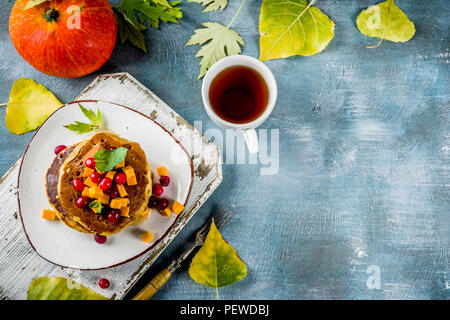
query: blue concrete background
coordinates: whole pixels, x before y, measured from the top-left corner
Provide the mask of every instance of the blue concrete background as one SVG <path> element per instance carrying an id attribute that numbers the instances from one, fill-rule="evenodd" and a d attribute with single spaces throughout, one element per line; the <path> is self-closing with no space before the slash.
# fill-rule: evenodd
<path id="1" fill-rule="evenodd" d="M 450 284 L 449 255 L 450 116 L 449 73 L 450 48 L 449 43 L 450 1 L 400 0 L 395 1 L 416 25 L 416 36 L 407 43 L 384 42 L 377 49 L 365 49 L 365 45 L 374 45 L 378 40 L 360 35 L 355 25 L 357 14 L 377 0 L 319 0 L 315 4 L 336 23 L 335 37 L 323 52 L 311 57 L 295 57 L 267 62 L 279 84 L 279 99 L 273 114 L 261 128 L 280 130 L 280 168 L 277 175 L 260 176 L 260 165 L 223 165 L 224 182 L 151 268 L 130 294 L 136 291 L 183 250 L 195 231 L 217 207 L 230 206 L 238 215 L 222 233 L 248 265 L 248 276 L 238 284 L 219 290 L 220 298 L 228 299 L 448 299 Z M 195 28 L 205 21 L 229 22 L 240 4 L 238 0 L 232 0 L 223 12 L 201 14 L 202 6 L 182 1 L 184 16 L 180 24 L 163 24 L 160 30 L 145 31 L 149 51 L 146 55 L 128 45 L 117 45 L 111 59 L 97 73 L 78 79 L 64 79 L 47 76 L 37 71 L 21 59 L 8 38 L 8 20 L 12 3 L 3 2 L 0 17 L 0 99 L 6 103 L 12 83 L 20 77 L 32 78 L 49 88 L 63 102 L 71 102 L 98 74 L 128 71 L 191 123 L 201 119 L 204 129 L 216 128 L 203 110 L 200 92 L 201 82 L 197 80 L 199 60 L 194 57 L 198 47 L 184 47 Z M 186 264 L 155 297 L 155 299 L 216 299 L 215 290 L 194 283 L 189 277 Z M 259 53 L 258 21 L 261 1 L 247 0 L 233 27 L 245 40 L 244 54 L 257 57 Z M 9 133 L 2 120 L 0 127 L 0 176 L 21 156 L 32 133 L 16 136 Z M 381 289 L 369 289 L 366 283 L 370 275 L 365 271 L 373 265 L 380 269 Z M 0 118 L 4 119 L 5 107 L 0 109 Z"/>

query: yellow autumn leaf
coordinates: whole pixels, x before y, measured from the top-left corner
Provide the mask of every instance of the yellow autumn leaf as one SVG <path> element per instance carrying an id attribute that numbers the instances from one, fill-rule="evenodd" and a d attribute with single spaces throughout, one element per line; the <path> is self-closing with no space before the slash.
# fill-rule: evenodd
<path id="1" fill-rule="evenodd" d="M 31 79 L 24 78 L 20 78 L 13 84 L 6 110 L 5 121 L 6 126 L 11 133 L 16 134 L 22 134 L 34 130 L 38 127 L 56 110 L 63 105 L 47 88 Z"/>

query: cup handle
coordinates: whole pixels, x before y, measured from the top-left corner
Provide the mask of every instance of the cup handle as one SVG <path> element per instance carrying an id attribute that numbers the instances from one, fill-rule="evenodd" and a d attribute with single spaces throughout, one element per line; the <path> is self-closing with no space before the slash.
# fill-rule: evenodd
<path id="1" fill-rule="evenodd" d="M 247 147 L 248 148 L 250 153 L 257 153 L 259 150 L 259 146 L 257 134 L 255 129 L 253 128 L 248 128 L 250 129 L 245 129 L 242 131 Z"/>

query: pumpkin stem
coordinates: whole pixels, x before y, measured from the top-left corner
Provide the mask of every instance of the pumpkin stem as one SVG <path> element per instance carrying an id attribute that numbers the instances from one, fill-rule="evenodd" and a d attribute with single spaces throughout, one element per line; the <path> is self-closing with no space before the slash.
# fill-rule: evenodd
<path id="1" fill-rule="evenodd" d="M 44 15 L 44 17 L 48 22 L 52 22 L 57 20 L 59 16 L 59 12 L 53 8 L 49 9 L 48 9 Z"/>

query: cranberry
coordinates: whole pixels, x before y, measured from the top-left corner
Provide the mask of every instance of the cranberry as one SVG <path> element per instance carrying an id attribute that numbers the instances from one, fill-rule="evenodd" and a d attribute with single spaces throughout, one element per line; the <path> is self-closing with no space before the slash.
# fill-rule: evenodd
<path id="1" fill-rule="evenodd" d="M 77 178 L 72 181 L 72 184 L 76 191 L 81 192 L 83 191 L 85 186 L 82 180 L 81 180 Z"/>
<path id="2" fill-rule="evenodd" d="M 153 186 L 152 191 L 155 196 L 159 196 L 163 194 L 164 190 L 161 184 L 157 183 L 156 182 Z"/>
<path id="3" fill-rule="evenodd" d="M 164 187 L 167 187 L 170 183 L 170 177 L 168 176 L 160 176 L 160 180 L 159 180 L 161 185 Z"/>
<path id="4" fill-rule="evenodd" d="M 112 223 L 115 223 L 119 221 L 121 214 L 119 210 L 113 209 L 115 210 L 111 210 L 111 213 L 110 211 L 107 217 L 107 220 Z"/>
<path id="5" fill-rule="evenodd" d="M 76 206 L 79 208 L 82 208 L 87 207 L 90 201 L 88 197 L 82 196 L 83 197 L 79 197 L 76 202 Z"/>
<path id="6" fill-rule="evenodd" d="M 148 203 L 148 207 L 152 208 L 156 208 L 158 204 L 159 199 L 156 197 L 152 195 L 152 197 L 151 195 Z"/>
<path id="7" fill-rule="evenodd" d="M 157 206 L 159 210 L 163 210 L 167 208 L 169 204 L 168 200 L 164 198 L 160 198 L 162 199 L 159 199 Z"/>
<path id="8" fill-rule="evenodd" d="M 90 176 L 91 180 L 96 184 L 99 184 L 100 183 L 102 179 L 102 175 L 98 172 L 93 172 Z"/>
<path id="9" fill-rule="evenodd" d="M 103 278 L 99 280 L 99 284 L 100 288 L 105 289 L 107 289 L 110 285 L 110 284 L 109 280 L 108 280 L 104 278 Z"/>
<path id="10" fill-rule="evenodd" d="M 88 158 L 87 160 L 86 158 L 85 164 L 88 168 L 95 169 L 96 163 L 94 158 Z"/>
<path id="11" fill-rule="evenodd" d="M 119 173 L 114 176 L 116 177 L 114 177 L 117 184 L 123 184 L 125 183 L 127 179 L 125 174 L 123 173 Z"/>
<path id="12" fill-rule="evenodd" d="M 112 180 L 108 177 L 106 177 L 102 179 L 99 185 L 100 187 L 100 189 L 104 190 L 102 191 L 107 191 L 112 185 Z"/>
<path id="13" fill-rule="evenodd" d="M 56 155 L 60 153 L 62 151 L 68 147 L 65 145 L 59 145 L 55 147 L 54 152 Z"/>
<path id="14" fill-rule="evenodd" d="M 120 194 L 118 189 L 116 185 L 111 185 L 113 186 L 109 189 L 108 194 L 111 198 L 115 198 L 119 196 Z"/>
<path id="15" fill-rule="evenodd" d="M 96 234 L 94 237 L 94 240 L 99 244 L 103 244 L 107 241 L 107 237 L 103 235 Z"/>
<path id="16" fill-rule="evenodd" d="M 117 148 L 111 147 L 107 148 L 105 149 L 107 150 L 111 150 L 109 151 L 114 150 Z"/>

